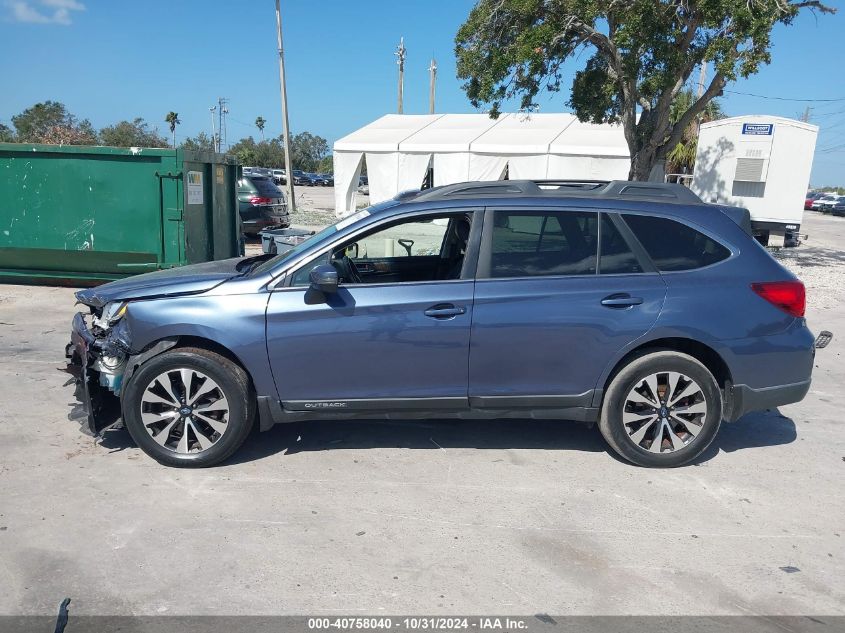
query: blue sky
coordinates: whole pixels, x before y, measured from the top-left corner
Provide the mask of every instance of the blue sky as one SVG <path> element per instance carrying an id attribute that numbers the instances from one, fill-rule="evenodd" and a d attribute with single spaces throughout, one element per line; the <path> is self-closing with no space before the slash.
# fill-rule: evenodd
<path id="1" fill-rule="evenodd" d="M 177 138 L 211 130 L 209 108 L 221 96 L 230 98 L 229 141 L 258 132 L 252 123 L 259 114 L 268 120 L 267 136 L 281 133 L 275 30 L 274 0 L 142 0 L 0 0 L 0 66 L 5 86 L 0 102 L 0 122 L 10 124 L 10 117 L 38 101 L 52 99 L 64 102 L 70 111 L 98 127 L 140 115 L 166 132 L 164 116 L 170 109 L 178 112 L 182 121 Z M 428 110 L 428 63 L 433 54 L 438 63 L 437 108 L 438 112 L 473 112 L 455 76 L 453 36 L 474 3 L 469 0 L 321 0 L 282 0 L 291 127 L 294 132 L 308 130 L 331 141 L 396 108 L 396 65 L 393 53 L 402 35 L 408 50 L 405 87 L 405 113 L 422 113 Z M 841 49 L 845 23 L 845 7 L 835 16 L 802 15 L 791 27 L 779 27 L 774 34 L 773 62 L 754 77 L 729 86 L 728 90 L 796 100 L 790 101 L 726 93 L 722 102 L 727 114 L 767 114 L 796 117 L 811 105 L 811 121 L 821 126 L 812 183 L 845 185 L 845 80 Z M 541 99 L 541 112 L 565 111 L 565 92 Z M 841 99 L 828 102 L 803 100 Z"/>

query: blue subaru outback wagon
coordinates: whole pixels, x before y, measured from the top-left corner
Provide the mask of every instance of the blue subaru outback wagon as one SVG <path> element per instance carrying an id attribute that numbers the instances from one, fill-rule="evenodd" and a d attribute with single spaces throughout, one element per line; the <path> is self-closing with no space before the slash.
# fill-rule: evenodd
<path id="1" fill-rule="evenodd" d="M 279 422 L 340 418 L 539 418 L 595 422 L 612 449 L 631 463 L 654 467 L 679 466 L 695 458 L 710 444 L 723 421 L 736 421 L 746 412 L 800 401 L 809 389 L 815 342 L 804 321 L 805 287 L 751 237 L 744 210 L 705 204 L 682 186 L 632 182 L 502 181 L 460 184 L 404 194 L 337 222 L 285 254 L 220 261 L 142 275 L 76 293 L 90 313 L 76 315 L 67 354 L 87 416 L 82 425 L 93 434 L 121 418 L 137 444 L 154 459 L 172 466 L 210 466 L 227 458 L 243 443 L 256 419 L 262 431 Z"/>

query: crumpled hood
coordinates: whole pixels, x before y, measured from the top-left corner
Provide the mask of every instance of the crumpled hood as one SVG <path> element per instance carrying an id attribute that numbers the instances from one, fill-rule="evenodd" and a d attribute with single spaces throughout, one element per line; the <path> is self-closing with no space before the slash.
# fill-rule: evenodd
<path id="1" fill-rule="evenodd" d="M 200 293 L 212 289 L 227 280 L 240 274 L 236 266 L 246 258 L 240 257 L 190 265 L 143 274 L 112 282 L 93 288 L 77 291 L 76 296 L 79 302 L 97 308 L 114 301 Z"/>

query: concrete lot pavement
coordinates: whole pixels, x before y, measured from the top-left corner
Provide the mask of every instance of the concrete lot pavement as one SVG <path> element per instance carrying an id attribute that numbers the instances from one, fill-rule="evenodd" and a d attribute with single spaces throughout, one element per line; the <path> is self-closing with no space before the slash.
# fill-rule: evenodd
<path id="1" fill-rule="evenodd" d="M 842 430 L 842 386 L 845 382 L 845 305 L 842 289 L 810 285 L 809 322 L 814 331 L 829 329 L 838 337 L 818 357 L 813 388 L 803 403 L 749 416 L 723 429 L 702 460 L 693 466 L 665 471 L 634 468 L 610 456 L 597 430 L 567 422 L 353 422 L 282 426 L 250 438 L 242 451 L 223 466 L 198 472 L 161 467 L 135 448 L 125 430 L 108 431 L 101 442 L 83 436 L 66 417 L 73 393 L 60 369 L 74 307 L 71 289 L 0 286 L 0 401 L 3 413 L 0 429 L 0 614 L 53 614 L 64 596 L 73 598 L 73 614 L 439 614 L 444 613 L 581 614 L 845 614 L 845 442 Z M 823 218 L 808 212 L 805 225 L 812 241 L 785 257 L 790 262 L 839 252 L 845 239 L 845 219 Z"/>

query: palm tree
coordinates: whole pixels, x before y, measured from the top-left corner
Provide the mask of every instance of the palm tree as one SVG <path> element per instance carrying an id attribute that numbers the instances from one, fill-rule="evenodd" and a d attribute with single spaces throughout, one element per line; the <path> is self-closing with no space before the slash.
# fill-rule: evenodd
<path id="1" fill-rule="evenodd" d="M 171 111 L 166 115 L 165 120 L 169 125 L 170 130 L 172 134 L 173 140 L 173 147 L 176 148 L 176 136 L 175 134 L 176 126 L 181 123 L 178 117 L 178 113 Z"/>
<path id="2" fill-rule="evenodd" d="M 688 174 L 692 173 L 695 163 L 699 124 L 719 119 L 725 118 L 720 102 L 714 99 L 708 103 L 698 119 L 690 124 L 684 132 L 681 141 L 666 155 L 666 174 L 679 173 Z M 677 122 L 693 103 L 696 99 L 692 90 L 687 89 L 681 92 L 676 96 L 670 108 L 670 118 L 673 123 Z"/>
<path id="3" fill-rule="evenodd" d="M 264 128 L 266 124 L 266 120 L 263 117 L 259 116 L 255 119 L 255 124 L 261 134 L 262 142 L 264 141 Z"/>

